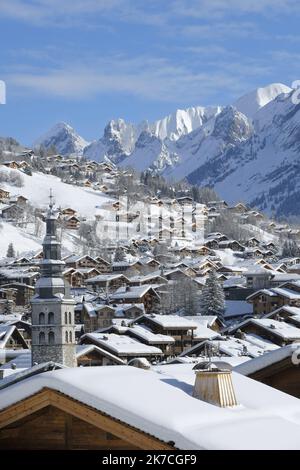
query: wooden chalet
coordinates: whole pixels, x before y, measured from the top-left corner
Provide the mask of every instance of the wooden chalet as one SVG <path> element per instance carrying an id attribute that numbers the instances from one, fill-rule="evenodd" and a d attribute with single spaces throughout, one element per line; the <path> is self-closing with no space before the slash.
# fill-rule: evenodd
<path id="1" fill-rule="evenodd" d="M 74 215 L 70 216 L 68 216 L 63 219 L 63 223 L 65 228 L 69 230 L 78 230 L 80 226 L 80 219 Z"/>
<path id="2" fill-rule="evenodd" d="M 260 241 L 256 238 L 254 237 L 250 237 L 252 238 L 247 239 L 244 243 L 245 246 L 250 247 L 256 247 L 260 245 Z"/>
<path id="3" fill-rule="evenodd" d="M 115 315 L 115 310 L 112 306 L 108 305 L 94 305 L 88 302 L 83 302 L 82 305 L 81 317 L 81 321 L 84 325 L 84 331 L 87 333 L 92 332 L 96 330 L 105 328 L 112 325 L 112 320 Z"/>
<path id="4" fill-rule="evenodd" d="M 43 389 L 7 408 L 0 412 L 0 449 L 53 450 L 134 450 L 140 449 L 155 450 L 170 450 L 174 447 L 162 441 L 100 411 L 80 401 L 58 391 L 45 387 Z"/>
<path id="5" fill-rule="evenodd" d="M 76 352 L 77 366 L 80 367 L 110 366 L 113 365 L 125 365 L 126 363 L 121 359 L 105 350 L 105 349 L 99 347 L 91 344 L 84 345 L 76 345 Z"/>
<path id="6" fill-rule="evenodd" d="M 97 270 L 97 262 L 95 259 L 88 255 L 79 256 L 75 255 L 71 255 L 64 259 L 66 266 L 69 267 L 77 269 L 80 268 L 96 268 Z"/>
<path id="7" fill-rule="evenodd" d="M 262 289 L 247 297 L 248 302 L 252 303 L 253 307 L 253 314 L 260 316 L 269 313 L 276 309 L 285 305 L 300 307 L 300 292 L 297 288 L 297 284 L 295 283 L 288 283 L 280 285 L 281 286 L 269 289 Z M 299 285 L 298 289 L 300 289 Z"/>
<path id="8" fill-rule="evenodd" d="M 300 409 L 299 401 L 274 389 L 240 374 L 232 373 L 234 377 L 234 391 L 243 406 L 238 408 L 229 406 L 225 409 L 209 403 L 206 397 L 195 394 L 197 382 L 192 366 L 182 371 L 182 365 L 164 366 L 159 371 L 126 366 L 102 367 L 81 367 L 70 369 L 50 370 L 57 366 L 52 363 L 33 368 L 21 376 L 11 377 L 4 386 L 0 384 L 0 448 L 18 450 L 53 449 L 111 450 L 157 450 L 163 453 L 177 449 L 231 449 L 237 446 L 241 449 L 299 449 Z M 218 432 L 213 433 L 213 440 L 207 438 L 207 423 L 213 423 Z M 259 424 L 253 433 L 253 425 L 259 417 Z"/>
<path id="9" fill-rule="evenodd" d="M 239 373 L 295 397 L 300 398 L 300 373 L 299 360 L 300 344 L 292 344 L 271 352 L 261 357 L 256 358 L 246 362 L 236 367 L 235 370 Z"/>
<path id="10" fill-rule="evenodd" d="M 130 286 L 123 286 L 116 290 L 110 297 L 111 302 L 116 303 L 133 303 L 143 304 L 145 308 L 145 312 L 149 313 L 157 310 L 160 298 L 158 293 L 156 291 L 152 286 L 147 284 L 148 285 Z"/>
<path id="11" fill-rule="evenodd" d="M 17 220 L 22 217 L 23 213 L 24 213 L 24 209 L 16 204 L 12 204 L 10 205 L 6 205 L 0 209 L 0 213 L 2 218 L 4 219 L 11 220 Z"/>
<path id="12" fill-rule="evenodd" d="M 18 329 L 15 325 L 5 324 L 1 324 L 0 327 L 0 350 L 3 349 L 28 349 L 28 345 L 24 338 Z"/>
<path id="13" fill-rule="evenodd" d="M 91 278 L 87 279 L 87 285 L 91 287 L 95 291 L 99 291 L 103 290 L 106 292 L 114 292 L 119 288 L 125 285 L 129 284 L 129 279 L 122 274 L 115 274 L 109 273 L 107 274 L 101 274 Z"/>
<path id="14" fill-rule="evenodd" d="M 96 267 L 98 271 L 102 273 L 106 273 L 110 272 L 111 267 L 109 262 L 101 257 L 99 256 L 98 256 L 94 258 L 97 264 Z"/>
<path id="15" fill-rule="evenodd" d="M 5 190 L 2 188 L 0 188 L 0 201 L 5 201 L 9 199 L 10 197 L 10 192 L 6 190 Z"/>
<path id="16" fill-rule="evenodd" d="M 9 168 L 14 169 L 19 169 L 20 167 L 20 163 L 19 163 L 15 161 L 8 161 L 6 162 L 2 162 L 2 166 L 3 165 Z"/>
<path id="17" fill-rule="evenodd" d="M 142 324 L 149 328 L 156 334 L 161 334 L 173 337 L 175 341 L 174 348 L 174 353 L 177 354 L 182 353 L 184 349 L 191 346 L 193 343 L 193 333 L 198 327 L 197 323 L 189 319 L 175 315 L 145 314 L 135 320 L 133 324 Z"/>
<path id="18" fill-rule="evenodd" d="M 290 344 L 294 342 L 299 342 L 300 347 L 300 329 L 295 326 L 284 321 L 275 320 L 267 316 L 263 318 L 252 318 L 243 322 L 229 330 L 230 334 L 234 334 L 238 331 L 255 338 L 261 338 L 269 342 L 282 347 L 283 346 Z"/>
<path id="19" fill-rule="evenodd" d="M 25 283 L 21 282 L 13 281 L 6 284 L 3 284 L 1 287 L 8 290 L 13 290 L 15 294 L 14 295 L 14 301 L 17 307 L 18 306 L 24 306 L 29 305 L 31 299 L 34 294 L 34 287 Z"/>
<path id="20" fill-rule="evenodd" d="M 28 200 L 25 196 L 21 195 L 14 195 L 9 198 L 9 204 L 15 204 L 22 207 L 26 206 L 27 202 L 28 204 Z"/>

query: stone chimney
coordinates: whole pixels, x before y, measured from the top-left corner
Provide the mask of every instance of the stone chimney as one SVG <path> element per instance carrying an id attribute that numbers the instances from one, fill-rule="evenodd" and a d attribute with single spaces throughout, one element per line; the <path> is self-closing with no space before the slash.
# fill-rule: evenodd
<path id="1" fill-rule="evenodd" d="M 199 363 L 194 368 L 196 376 L 193 392 L 193 396 L 196 398 L 211 404 L 221 407 L 232 407 L 238 405 L 232 381 L 232 375 L 231 370 L 218 368 L 215 364 L 209 363 Z"/>

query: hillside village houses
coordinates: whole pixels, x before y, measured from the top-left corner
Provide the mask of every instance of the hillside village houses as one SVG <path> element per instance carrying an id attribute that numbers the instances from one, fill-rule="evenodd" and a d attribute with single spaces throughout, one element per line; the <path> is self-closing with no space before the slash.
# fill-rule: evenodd
<path id="1" fill-rule="evenodd" d="M 200 226 L 199 235 L 186 227 L 181 207 L 192 202 L 188 196 L 171 199 L 159 197 L 150 200 L 158 211 L 141 223 L 140 232 L 123 227 L 117 232 L 119 236 L 93 250 L 86 244 L 83 251 L 66 251 L 61 241 L 61 230 L 76 237 L 86 237 L 84 215 L 69 205 L 55 207 L 51 194 L 49 209 L 37 208 L 35 215 L 46 228 L 42 250 L 26 252 L 8 258 L 3 252 L 0 267 L 0 448 L 66 448 L 77 448 L 110 449 L 114 442 L 117 449 L 232 448 L 283 446 L 298 447 L 299 441 L 293 437 L 300 424 L 295 417 L 292 425 L 284 411 L 288 408 L 298 417 L 300 392 L 299 365 L 291 360 L 300 340 L 300 258 L 282 255 L 282 244 L 277 233 L 281 229 L 274 223 L 271 236 L 265 237 L 266 217 L 241 203 L 231 207 L 224 201 L 215 201 L 199 206 L 201 216 L 192 219 L 191 225 Z M 110 163 L 82 162 L 56 155 L 44 157 L 44 170 L 50 174 L 55 168 L 61 178 L 74 175 L 68 183 L 85 186 L 87 191 L 99 191 L 114 197 L 115 186 L 113 182 L 119 171 Z M 216 380 L 223 380 L 220 371 L 226 369 L 232 402 L 226 404 L 222 397 L 212 404 L 202 392 L 202 384 L 208 384 L 207 361 L 214 363 Z M 201 299 L 210 273 L 214 273 L 224 292 L 225 306 L 223 313 L 203 313 Z M 236 239 L 214 229 L 214 222 L 220 213 L 231 213 L 244 228 L 255 218 L 257 231 Z M 0 198 L 6 223 L 16 223 L 22 217 L 11 209 L 5 218 L 6 206 L 23 210 L 30 202 L 22 193 L 22 186 L 15 195 L 0 185 Z M 124 208 L 113 199 L 94 218 L 101 230 L 121 221 Z M 225 432 L 221 441 L 216 434 L 212 441 L 206 441 L 203 408 Z M 239 436 L 239 424 L 263 412 L 265 417 L 255 433 Z M 167 416 L 171 402 L 174 421 L 182 424 L 190 413 L 199 429 L 198 438 L 184 423 L 180 436 Z M 280 426 L 283 422 L 290 441 L 269 440 L 270 427 Z M 148 412 L 139 397 L 146 393 L 147 387 L 151 403 L 161 402 L 166 411 L 157 413 L 151 405 Z M 164 204 L 178 211 L 173 224 L 163 222 L 160 210 Z M 122 378 L 123 408 L 120 406 L 120 394 L 114 386 Z M 138 208 L 134 207 L 128 225 L 136 224 Z M 223 414 L 230 413 L 235 424 L 228 428 Z M 93 181 L 95 172 L 102 177 L 101 187 Z M 270 404 L 267 408 L 262 396 L 269 397 Z M 123 232 L 135 235 L 124 240 Z M 54 441 L 52 431 L 55 427 L 57 436 Z M 180 388 L 188 392 L 183 397 Z"/>

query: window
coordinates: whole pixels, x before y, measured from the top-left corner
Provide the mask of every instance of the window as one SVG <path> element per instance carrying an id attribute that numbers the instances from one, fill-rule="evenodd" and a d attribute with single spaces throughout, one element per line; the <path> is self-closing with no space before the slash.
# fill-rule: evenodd
<path id="1" fill-rule="evenodd" d="M 55 343 L 55 336 L 54 332 L 50 331 L 48 335 L 48 342 L 51 346 L 52 345 Z"/>
<path id="2" fill-rule="evenodd" d="M 54 324 L 54 314 L 53 312 L 49 312 L 48 317 L 48 324 Z"/>
<path id="3" fill-rule="evenodd" d="M 69 335 L 69 341 L 71 344 L 73 340 L 72 339 L 72 333 L 70 330 Z"/>
<path id="4" fill-rule="evenodd" d="M 65 335 L 65 342 L 68 343 L 68 333 L 66 330 Z"/>
<path id="5" fill-rule="evenodd" d="M 39 343 L 40 345 L 45 344 L 45 334 L 44 332 L 40 332 L 39 335 Z"/>
<path id="6" fill-rule="evenodd" d="M 68 323 L 67 312 L 65 312 L 65 324 L 67 324 Z"/>
<path id="7" fill-rule="evenodd" d="M 72 315 L 70 311 L 69 314 L 69 324 L 72 324 Z"/>
<path id="8" fill-rule="evenodd" d="M 39 324 L 44 324 L 45 322 L 45 315 L 42 311 L 39 315 Z"/>

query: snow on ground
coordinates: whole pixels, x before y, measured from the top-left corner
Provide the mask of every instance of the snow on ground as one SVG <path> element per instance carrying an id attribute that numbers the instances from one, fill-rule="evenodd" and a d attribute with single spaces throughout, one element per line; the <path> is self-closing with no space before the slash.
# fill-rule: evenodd
<path id="1" fill-rule="evenodd" d="M 234 252 L 230 249 L 226 249 L 222 250 L 214 250 L 217 256 L 220 258 L 223 265 L 228 266 L 236 265 L 238 260 L 238 259 L 234 254 Z"/>
<path id="2" fill-rule="evenodd" d="M 35 252 L 41 249 L 41 244 L 36 237 L 34 237 L 19 227 L 16 227 L 11 224 L 2 221 L 0 231 L 0 258 L 5 257 L 9 243 L 13 241 L 15 252 L 20 254 L 24 252 L 34 251 Z"/>
<path id="3" fill-rule="evenodd" d="M 45 234 L 45 224 L 43 224 L 39 237 L 34 235 L 34 224 L 28 223 L 25 229 L 7 222 L 2 222 L 2 229 L 0 225 L 0 258 L 5 257 L 9 243 L 13 242 L 16 254 L 21 255 L 31 253 L 36 253 L 42 249 L 42 241 Z M 64 230 L 62 234 L 62 238 L 63 254 L 66 255 L 72 253 L 78 253 L 79 242 L 79 236 L 77 231 L 71 230 Z"/>
<path id="4" fill-rule="evenodd" d="M 278 236 L 272 234 L 268 232 L 257 226 L 250 224 L 245 224 L 243 228 L 248 229 L 252 232 L 254 232 L 256 237 L 260 240 L 265 243 L 274 242 L 274 243 L 278 242 Z"/>
<path id="5" fill-rule="evenodd" d="M 70 207 L 76 210 L 79 214 L 89 218 L 94 218 L 96 211 L 96 207 L 108 202 L 109 198 L 100 192 L 90 189 L 67 184 L 62 182 L 59 178 L 54 176 L 36 172 L 29 176 L 18 170 L 13 170 L 2 167 L 1 172 L 7 171 L 7 173 L 12 172 L 18 172 L 24 181 L 24 186 L 20 188 L 13 186 L 8 183 L 2 183 L 1 186 L 12 194 L 21 194 L 26 197 L 33 206 L 37 207 L 44 208 L 48 205 L 50 189 L 52 188 L 57 207 Z"/>

